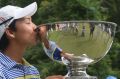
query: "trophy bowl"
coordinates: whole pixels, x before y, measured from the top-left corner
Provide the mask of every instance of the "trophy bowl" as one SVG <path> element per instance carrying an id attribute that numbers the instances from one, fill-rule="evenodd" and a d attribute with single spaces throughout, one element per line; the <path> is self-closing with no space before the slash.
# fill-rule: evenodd
<path id="1" fill-rule="evenodd" d="M 70 54 L 74 54 L 73 58 L 71 60 L 70 59 L 68 64 L 67 62 L 68 70 L 68 79 L 97 79 L 97 77 L 95 76 L 90 76 L 86 73 L 86 69 L 89 64 L 95 63 L 97 62 L 105 56 L 108 52 L 113 42 L 113 39 L 115 35 L 115 32 L 117 24 L 113 23 L 114 22 L 98 21 L 58 21 L 60 22 L 49 23 L 45 24 L 45 25 L 47 29 L 47 39 L 56 43 L 60 48 L 63 51 Z M 63 59 L 64 64 L 65 62 L 65 60 L 67 59 Z M 46 53 L 49 53 L 46 50 L 45 48 Z"/>

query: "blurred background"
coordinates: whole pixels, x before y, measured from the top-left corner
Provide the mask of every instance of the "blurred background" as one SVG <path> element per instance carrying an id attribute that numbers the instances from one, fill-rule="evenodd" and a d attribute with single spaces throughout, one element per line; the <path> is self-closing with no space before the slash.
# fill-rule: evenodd
<path id="1" fill-rule="evenodd" d="M 108 53 L 102 60 L 95 64 L 89 66 L 87 71 L 90 75 L 94 75 L 98 76 L 99 79 L 105 79 L 110 75 L 116 76 L 119 79 L 120 79 L 120 30 L 119 32 L 120 26 L 120 0 L 0 0 L 0 8 L 6 5 L 14 5 L 24 7 L 29 4 L 35 1 L 36 1 L 38 5 L 38 9 L 36 14 L 33 17 L 33 22 L 35 22 L 37 26 L 38 25 L 46 23 L 54 22 L 59 21 L 66 21 L 85 20 L 96 20 L 109 21 L 114 22 L 118 24 L 116 31 L 116 35 L 112 47 Z M 25 57 L 28 62 L 37 67 L 40 72 L 41 76 L 42 79 L 43 79 L 47 76 L 52 75 L 58 75 L 56 74 L 66 75 L 67 71 L 66 67 L 63 65 L 53 61 L 46 56 L 46 54 L 45 54 L 41 44 L 38 44 L 34 47 L 28 48 L 26 52 L 25 53 Z"/>

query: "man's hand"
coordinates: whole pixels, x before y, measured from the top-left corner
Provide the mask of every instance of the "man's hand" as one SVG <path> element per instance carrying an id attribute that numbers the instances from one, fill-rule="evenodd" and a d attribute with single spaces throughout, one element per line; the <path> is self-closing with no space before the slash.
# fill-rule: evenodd
<path id="1" fill-rule="evenodd" d="M 47 27 L 44 25 L 40 25 L 38 26 L 40 31 L 39 32 L 39 36 L 41 37 L 41 41 L 45 41 L 43 40 L 46 39 L 47 35 Z"/>
<path id="2" fill-rule="evenodd" d="M 50 48 L 48 39 L 47 38 L 47 26 L 43 25 L 41 25 L 39 26 L 40 32 L 39 30 L 39 35 L 41 42 L 43 42 L 46 48 L 49 49 Z"/>
<path id="3" fill-rule="evenodd" d="M 44 79 L 65 79 L 65 77 L 61 75 L 56 75 L 58 76 L 49 76 L 46 78 Z"/>
<path id="4" fill-rule="evenodd" d="M 74 56 L 74 54 L 66 53 L 62 52 L 61 55 L 63 57 L 69 60 L 71 60 Z"/>

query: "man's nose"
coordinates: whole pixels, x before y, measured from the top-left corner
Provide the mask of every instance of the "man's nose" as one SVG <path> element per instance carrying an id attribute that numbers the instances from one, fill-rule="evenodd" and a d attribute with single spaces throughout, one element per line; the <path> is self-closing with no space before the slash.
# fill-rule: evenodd
<path id="1" fill-rule="evenodd" d="M 36 26 L 33 22 L 33 30 L 35 31 L 37 28 L 37 24 Z"/>
<path id="2" fill-rule="evenodd" d="M 37 26 L 37 25 L 33 23 L 33 28 L 36 28 Z"/>

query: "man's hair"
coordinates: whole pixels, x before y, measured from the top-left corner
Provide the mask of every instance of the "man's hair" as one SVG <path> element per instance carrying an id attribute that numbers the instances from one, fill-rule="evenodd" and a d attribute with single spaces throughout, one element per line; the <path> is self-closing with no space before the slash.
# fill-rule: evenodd
<path id="1" fill-rule="evenodd" d="M 6 49 L 9 44 L 9 39 L 7 37 L 6 33 L 4 33 L 0 40 L 0 51 L 4 51 Z M 9 26 L 10 29 L 14 31 L 16 31 L 16 27 L 15 26 L 16 20 L 14 20 Z"/>

